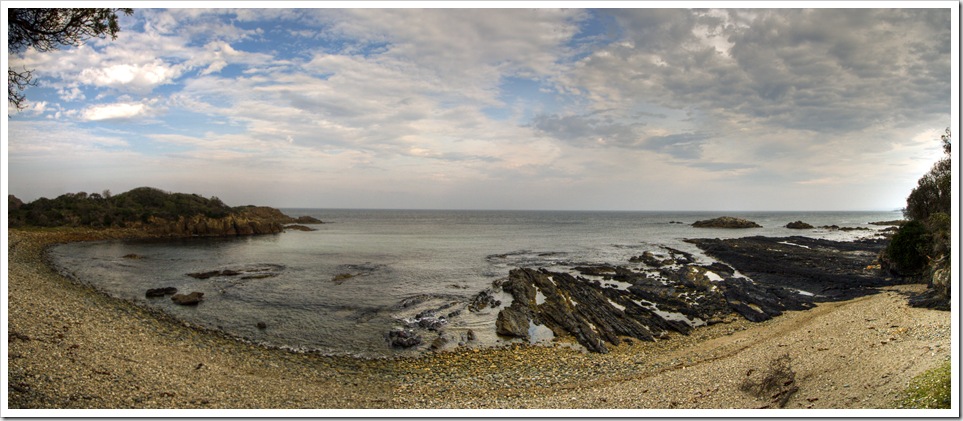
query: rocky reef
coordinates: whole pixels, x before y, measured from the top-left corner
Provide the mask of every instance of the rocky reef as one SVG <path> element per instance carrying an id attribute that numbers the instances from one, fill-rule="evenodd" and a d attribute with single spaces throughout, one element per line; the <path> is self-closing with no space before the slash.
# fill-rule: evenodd
<path id="1" fill-rule="evenodd" d="M 696 245 L 708 255 L 725 262 L 760 285 L 786 287 L 812 294 L 817 301 L 845 300 L 876 292 L 879 287 L 899 282 L 881 272 L 877 263 L 877 256 L 887 242 L 881 239 L 866 239 L 849 242 L 835 241 L 798 236 L 779 238 L 755 236 L 735 239 L 692 239 L 686 241 Z"/>
<path id="2" fill-rule="evenodd" d="M 738 229 L 749 228 L 761 228 L 762 226 L 752 221 L 741 218 L 726 216 L 714 218 L 714 219 L 698 221 L 692 224 L 693 227 L 702 228 L 734 228 Z"/>
<path id="3" fill-rule="evenodd" d="M 813 307 L 817 302 L 847 299 L 876 292 L 878 287 L 894 283 L 871 266 L 882 243 L 877 241 L 837 242 L 800 237 L 780 238 L 752 237 L 732 240 L 705 239 L 687 240 L 723 262 L 701 263 L 691 254 L 666 247 L 664 253 L 647 252 L 631 258 L 628 265 L 583 265 L 572 268 L 573 273 L 529 268 L 511 269 L 508 278 L 494 282 L 492 290 L 500 290 L 511 295 L 511 303 L 503 306 L 494 302 L 491 290 L 483 291 L 472 300 L 472 307 L 501 306 L 496 322 L 496 333 L 501 336 L 528 339 L 536 328 L 547 328 L 557 337 L 570 337 L 591 352 L 605 353 L 612 346 L 627 340 L 651 341 L 666 337 L 670 331 L 687 334 L 697 326 L 728 322 L 739 316 L 754 322 L 767 320 L 789 310 L 801 310 Z"/>

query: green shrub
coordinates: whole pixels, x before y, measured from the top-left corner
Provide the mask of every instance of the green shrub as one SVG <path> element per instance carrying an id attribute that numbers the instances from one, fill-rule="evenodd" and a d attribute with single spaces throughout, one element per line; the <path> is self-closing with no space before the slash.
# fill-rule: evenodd
<path id="1" fill-rule="evenodd" d="M 922 273 L 927 263 L 926 253 L 929 247 L 927 231 L 923 223 L 913 220 L 903 225 L 892 238 L 886 249 L 886 255 L 890 264 L 890 269 L 903 276 L 914 276 Z"/>

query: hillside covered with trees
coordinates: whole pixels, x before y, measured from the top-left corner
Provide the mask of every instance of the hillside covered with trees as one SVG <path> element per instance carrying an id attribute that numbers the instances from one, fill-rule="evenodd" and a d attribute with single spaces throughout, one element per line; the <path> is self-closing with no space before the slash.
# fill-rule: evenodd
<path id="1" fill-rule="evenodd" d="M 259 234 L 281 232 L 285 223 L 318 223 L 322 222 L 310 217 L 296 219 L 288 217 L 275 208 L 248 206 L 230 207 L 216 197 L 206 198 L 196 194 L 173 193 L 150 187 L 141 187 L 113 196 L 108 190 L 101 193 L 66 193 L 53 199 L 41 198 L 27 204 L 12 195 L 8 196 L 8 225 L 12 228 L 29 226 L 43 227 L 141 228 L 159 235 L 176 236 L 195 236 Z"/>

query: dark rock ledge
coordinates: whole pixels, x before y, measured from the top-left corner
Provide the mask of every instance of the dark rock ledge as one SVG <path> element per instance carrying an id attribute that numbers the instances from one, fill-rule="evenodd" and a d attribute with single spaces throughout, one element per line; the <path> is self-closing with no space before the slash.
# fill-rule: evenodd
<path id="1" fill-rule="evenodd" d="M 669 258 L 656 258 L 650 254 L 631 259 L 632 266 L 581 266 L 574 269 L 583 275 L 602 279 L 591 280 L 582 276 L 542 269 L 522 268 L 512 270 L 508 278 L 494 282 L 492 288 L 500 288 L 512 296 L 513 302 L 498 313 L 495 330 L 499 335 L 527 339 L 532 325 L 542 325 L 552 330 L 556 337 L 571 337 L 588 350 L 601 353 L 629 338 L 650 341 L 667 337 L 668 331 L 686 334 L 699 325 L 721 323 L 740 316 L 755 322 L 767 320 L 789 310 L 802 310 L 814 307 L 817 302 L 848 299 L 877 292 L 877 287 L 895 283 L 882 275 L 871 265 L 884 243 L 878 241 L 838 242 L 800 237 L 778 238 L 752 237 L 726 240 L 710 239 L 686 240 L 726 263 L 697 264 L 691 254 L 671 249 Z"/>

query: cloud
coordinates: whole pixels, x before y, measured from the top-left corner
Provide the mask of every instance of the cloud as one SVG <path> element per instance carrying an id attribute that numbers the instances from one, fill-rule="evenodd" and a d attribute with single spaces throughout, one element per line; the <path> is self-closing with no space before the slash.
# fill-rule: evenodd
<path id="1" fill-rule="evenodd" d="M 458 198 L 486 207 L 607 207 L 675 207 L 670 202 L 694 204 L 711 188 L 720 198 L 738 191 L 774 197 L 776 188 L 819 196 L 818 188 L 839 190 L 885 181 L 893 190 L 914 183 L 932 148 L 918 138 L 947 124 L 950 38 L 948 13 L 922 9 L 742 10 L 632 9 L 628 10 L 414 9 L 143 9 L 125 18 L 117 41 L 95 40 L 78 48 L 11 59 L 12 64 L 36 67 L 43 85 L 29 94 L 38 105 L 12 119 L 10 127 L 54 117 L 84 140 L 79 148 L 122 169 L 121 156 L 146 166 L 142 173 L 185 186 L 203 182 L 209 194 L 231 197 L 218 190 L 231 188 L 244 203 L 258 201 L 253 196 L 281 198 L 283 192 L 265 180 L 292 186 L 285 197 L 306 201 L 300 191 L 329 192 L 345 201 L 334 206 L 361 205 L 369 197 L 409 201 L 394 207 L 452 203 Z M 61 148 L 32 125 L 18 135 L 44 138 L 39 149 L 17 143 L 16 157 L 65 162 Z M 669 187 L 687 198 L 652 198 Z M 104 139 L 138 139 L 131 146 Z"/>
<path id="2" fill-rule="evenodd" d="M 638 131 L 642 123 L 627 124 L 614 121 L 610 116 L 599 112 L 586 115 L 539 115 L 532 118 L 531 126 L 540 134 L 550 136 L 577 146 L 588 147 L 618 147 L 629 148 L 638 147 L 642 142 L 642 138 Z"/>
<path id="3" fill-rule="evenodd" d="M 119 119 L 130 119 L 136 117 L 145 115 L 150 112 L 150 108 L 145 103 L 114 103 L 88 107 L 82 114 L 83 118 L 88 121 L 112 120 Z"/>

